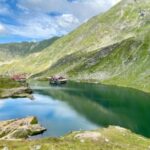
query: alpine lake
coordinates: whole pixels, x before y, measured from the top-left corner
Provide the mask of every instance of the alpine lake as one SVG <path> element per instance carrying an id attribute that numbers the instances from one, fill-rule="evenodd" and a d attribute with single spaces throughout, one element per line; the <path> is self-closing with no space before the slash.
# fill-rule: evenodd
<path id="1" fill-rule="evenodd" d="M 29 83 L 33 91 L 33 95 L 34 99 L 32 100 L 28 98 L 9 98 L 0 100 L 0 120 L 5 120 L 12 119 L 21 118 L 29 116 L 36 116 L 38 119 L 40 124 L 48 130 L 42 134 L 31 137 L 34 139 L 46 137 L 57 137 L 62 136 L 72 131 L 81 130 L 91 130 L 103 127 L 107 127 L 110 125 L 115 125 L 123 127 L 129 129 L 134 132 L 138 134 L 142 135 L 146 137 L 150 137 L 150 94 L 139 91 L 134 89 L 103 85 L 99 84 L 83 83 L 71 82 L 70 80 L 67 84 L 60 86 L 51 86 L 48 82 L 44 81 L 33 81 Z"/>

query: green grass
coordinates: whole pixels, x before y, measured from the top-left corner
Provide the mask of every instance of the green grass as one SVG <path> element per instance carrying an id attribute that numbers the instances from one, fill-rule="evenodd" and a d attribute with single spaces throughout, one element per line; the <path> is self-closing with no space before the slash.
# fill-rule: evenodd
<path id="1" fill-rule="evenodd" d="M 22 85 L 20 83 L 13 80 L 9 78 L 0 78 L 0 89 L 7 89 L 20 87 Z"/>
<path id="2" fill-rule="evenodd" d="M 60 138 L 50 138 L 35 140 L 30 140 L 14 141 L 10 141 L 0 140 L 0 148 L 2 149 L 7 147 L 8 148 L 12 150 L 25 150 L 32 149 L 49 150 L 111 150 L 148 150 L 148 149 L 150 145 L 150 140 L 140 136 L 132 133 L 128 130 L 117 127 L 110 127 L 106 129 L 101 129 L 94 131 L 101 135 L 98 139 L 88 138 L 83 138 L 79 139 L 75 137 L 77 137 L 77 135 L 85 133 L 86 132 L 80 131 L 74 132 Z"/>
<path id="3" fill-rule="evenodd" d="M 18 82 L 13 80 L 8 77 L 1 77 L 0 80 L 0 100 L 1 98 L 14 97 L 14 98 L 21 97 L 27 97 L 31 98 L 31 94 L 32 92 L 30 88 L 28 87 L 26 83 L 24 83 Z"/>

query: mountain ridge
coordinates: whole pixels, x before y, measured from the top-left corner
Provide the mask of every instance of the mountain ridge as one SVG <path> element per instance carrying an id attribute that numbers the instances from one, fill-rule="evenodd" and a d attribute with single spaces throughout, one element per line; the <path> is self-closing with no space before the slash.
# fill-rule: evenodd
<path id="1" fill-rule="evenodd" d="M 13 59 L 13 58 L 18 56 L 23 57 L 27 56 L 32 53 L 35 53 L 41 51 L 52 44 L 54 42 L 60 38 L 61 37 L 55 37 L 41 41 L 37 42 L 26 42 L 28 41 L 22 42 L 6 43 L 4 43 L 0 44 L 0 49 L 1 55 L 7 55 L 8 58 Z M 0 58 L 2 58 L 1 56 Z"/>
<path id="2" fill-rule="evenodd" d="M 37 53 L 32 53 L 27 56 L 23 58 L 19 58 L 15 59 L 9 64 L 2 64 L 0 68 L 0 74 L 24 72 L 29 73 L 31 77 L 44 78 L 51 75 L 60 74 L 66 76 L 71 79 L 74 80 L 97 82 L 135 88 L 148 92 L 150 92 L 150 46 L 150 35 L 149 37 L 150 29 L 150 2 L 147 0 L 129 0 L 127 1 L 122 1 L 112 8 L 109 11 L 94 17 L 82 25 L 78 28 L 67 35 L 59 39 L 55 42 L 50 45 Z"/>

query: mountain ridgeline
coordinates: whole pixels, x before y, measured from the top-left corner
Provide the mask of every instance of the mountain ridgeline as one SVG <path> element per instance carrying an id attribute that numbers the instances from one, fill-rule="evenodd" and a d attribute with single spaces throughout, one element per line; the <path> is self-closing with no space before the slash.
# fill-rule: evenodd
<path id="1" fill-rule="evenodd" d="M 36 43 L 8 44 L 0 45 L 0 74 L 25 72 L 26 73 L 33 77 L 42 78 L 52 75 L 59 74 L 64 75 L 71 79 L 75 80 L 96 82 L 135 88 L 148 92 L 150 92 L 150 0 L 123 0 L 108 11 L 104 13 L 94 17 L 69 34 L 58 39 L 53 42 L 48 41 L 39 48 Z"/>
<path id="2" fill-rule="evenodd" d="M 33 53 L 42 51 L 44 49 L 49 46 L 54 42 L 60 38 L 58 37 L 53 37 L 53 38 L 45 40 L 38 42 L 26 42 L 16 43 L 0 44 L 0 53 L 1 55 L 0 60 L 6 61 L 12 59 L 20 57 L 23 57 L 28 56 L 28 55 Z M 7 60 L 6 58 L 7 56 Z"/>

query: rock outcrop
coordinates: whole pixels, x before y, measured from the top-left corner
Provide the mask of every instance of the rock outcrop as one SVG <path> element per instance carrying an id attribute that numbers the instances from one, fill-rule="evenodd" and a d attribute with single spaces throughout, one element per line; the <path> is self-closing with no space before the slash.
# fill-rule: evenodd
<path id="1" fill-rule="evenodd" d="M 1 93 L 0 98 L 6 98 L 11 97 L 15 98 L 22 97 L 27 97 L 32 99 L 33 98 L 31 94 L 32 94 L 32 90 L 28 87 L 22 87 L 24 86 L 20 87 L 7 89 L 1 89 Z"/>
<path id="2" fill-rule="evenodd" d="M 10 97 L 16 98 L 21 97 L 26 97 L 33 98 L 32 95 L 32 91 L 28 84 L 29 83 L 24 82 L 20 82 L 13 80 L 9 77 L 0 77 L 0 99 L 2 99 Z"/>
<path id="3" fill-rule="evenodd" d="M 37 118 L 32 116 L 33 117 L 22 118 L 24 119 L 18 119 L 3 121 L 0 122 L 0 139 L 6 139 L 10 140 L 15 139 L 25 139 L 29 137 L 30 136 L 31 136 L 43 133 L 46 129 L 40 125 L 39 126 Z"/>

